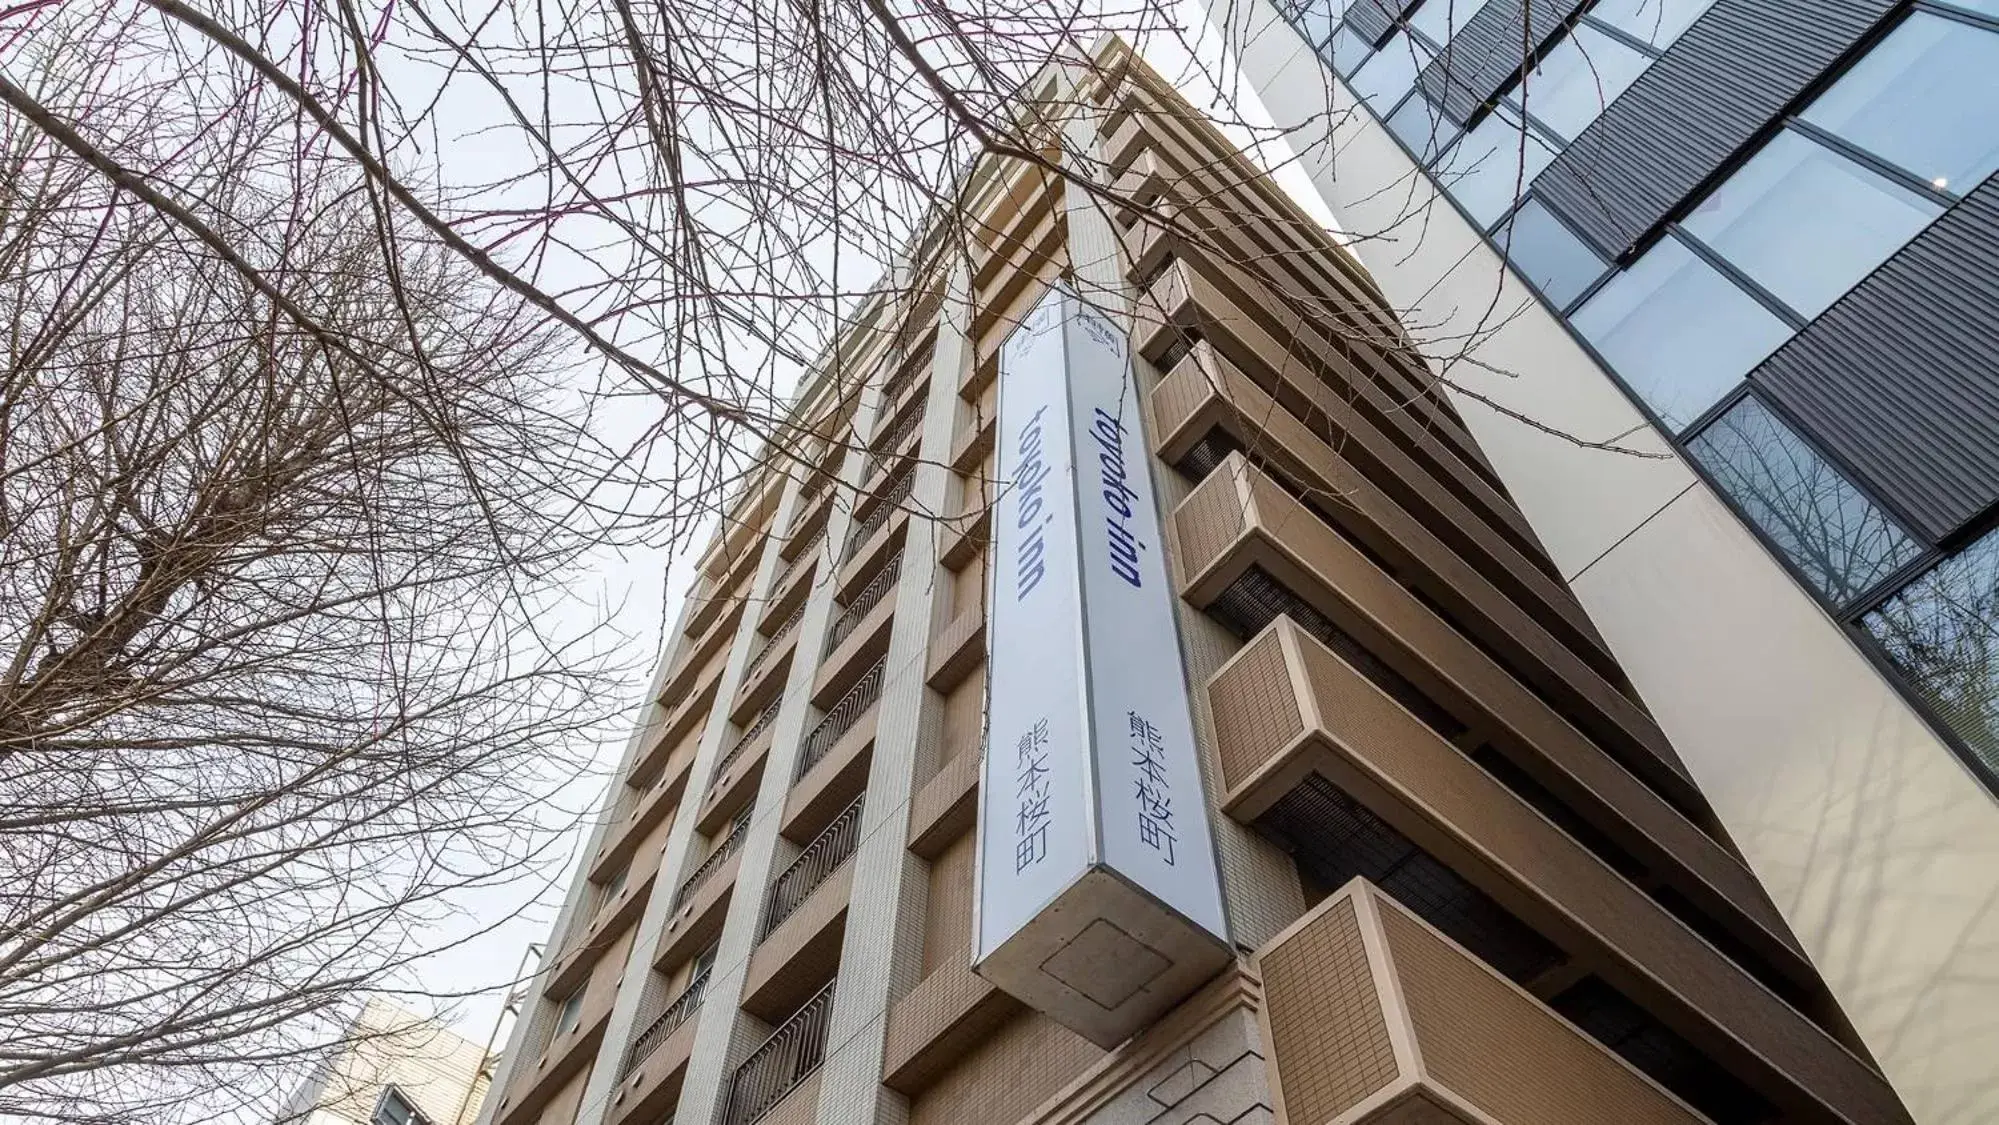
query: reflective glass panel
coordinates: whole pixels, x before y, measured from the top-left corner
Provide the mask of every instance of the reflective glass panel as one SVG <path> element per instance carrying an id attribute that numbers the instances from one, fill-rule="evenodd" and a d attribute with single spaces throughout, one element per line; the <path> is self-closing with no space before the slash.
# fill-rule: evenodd
<path id="1" fill-rule="evenodd" d="M 1440 107 L 1419 92 L 1406 99 L 1404 103 L 1388 120 L 1388 126 L 1425 164 L 1457 134 L 1457 126 L 1446 117 Z"/>
<path id="2" fill-rule="evenodd" d="M 1728 261 L 1806 318 L 1816 316 L 1940 214 L 1943 208 L 1801 134 L 1785 130 L 1699 204 L 1683 225 Z"/>
<path id="3" fill-rule="evenodd" d="M 1579 26 L 1542 58 L 1524 80 L 1524 105 L 1528 113 L 1558 135 L 1572 140 L 1651 63 L 1649 58 L 1607 35 L 1588 26 Z"/>
<path id="4" fill-rule="evenodd" d="M 1983 765 L 1989 782 L 1999 771 L 1999 533 L 1989 533 L 1956 556 L 1939 564 L 1863 619 L 1862 624 L 1917 693 L 1964 742 Z"/>
<path id="5" fill-rule="evenodd" d="M 1370 49 L 1367 43 L 1347 25 L 1342 24 L 1322 50 L 1323 55 L 1334 69 L 1343 77 L 1350 77 L 1357 67 L 1369 57 Z"/>
<path id="6" fill-rule="evenodd" d="M 1603 0 L 1589 11 L 1590 16 L 1613 26 L 1661 50 L 1678 38 L 1681 33 L 1712 5 L 1713 0 Z"/>
<path id="7" fill-rule="evenodd" d="M 1882 41 L 1804 112 L 1804 118 L 1944 189 L 1962 194 L 1999 167 L 1999 48 L 1999 34 L 1919 10 Z"/>
<path id="8" fill-rule="evenodd" d="M 1558 309 L 1565 307 L 1604 272 L 1606 264 L 1581 240 L 1534 198 L 1523 202 L 1506 227 L 1496 234 L 1496 241 L 1517 270 L 1538 288 L 1545 298 Z"/>
<path id="9" fill-rule="evenodd" d="M 1485 4 L 1486 0 L 1424 0 L 1407 22 L 1440 47 L 1446 45 Z"/>
<path id="10" fill-rule="evenodd" d="M 1445 188 L 1481 227 L 1487 227 L 1507 211 L 1538 173 L 1556 156 L 1556 149 L 1530 129 L 1526 129 L 1517 115 L 1503 106 L 1488 115 L 1449 150 L 1437 165 L 1436 174 Z"/>
<path id="11" fill-rule="evenodd" d="M 1405 31 L 1398 31 L 1352 76 L 1351 85 L 1355 93 L 1368 103 L 1377 115 L 1386 116 L 1413 86 L 1415 78 L 1421 67 L 1430 57 L 1428 50 L 1417 43 Z"/>
<path id="12" fill-rule="evenodd" d="M 1687 448 L 1746 515 L 1834 606 L 1846 605 L 1921 553 L 1918 545 L 1836 469 L 1754 397 L 1745 397 L 1687 442 Z"/>
<path id="13" fill-rule="evenodd" d="M 1678 432 L 1730 390 L 1748 371 L 1792 335 L 1788 326 L 1675 238 L 1662 239 L 1634 264 L 1604 286 L 1574 313 L 1570 320 L 1673 432 Z"/>
<path id="14" fill-rule="evenodd" d="M 1325 41 L 1333 32 L 1345 8 L 1344 0 L 1303 0 L 1298 4 L 1299 12 L 1293 20 L 1310 43 L 1316 45 Z"/>

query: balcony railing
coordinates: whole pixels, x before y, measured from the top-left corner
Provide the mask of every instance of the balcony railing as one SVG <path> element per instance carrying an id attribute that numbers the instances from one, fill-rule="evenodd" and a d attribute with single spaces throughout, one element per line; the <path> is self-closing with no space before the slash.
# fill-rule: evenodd
<path id="1" fill-rule="evenodd" d="M 830 652 L 849 636 L 894 586 L 899 577 L 901 554 L 892 558 L 842 612 L 830 629 L 826 650 Z"/>
<path id="2" fill-rule="evenodd" d="M 720 777 L 738 760 L 749 745 L 774 722 L 782 701 L 781 697 L 772 701 L 745 730 L 715 767 L 713 777 Z"/>
<path id="3" fill-rule="evenodd" d="M 904 445 L 919 427 L 923 419 L 923 411 L 914 409 L 907 412 L 903 419 L 899 422 L 879 440 L 871 443 L 868 467 L 863 476 L 863 480 L 871 478 L 882 466 L 901 452 Z"/>
<path id="4" fill-rule="evenodd" d="M 627 1075 L 649 1056 L 655 1049 L 697 1011 L 711 973 L 704 968 L 661 1013 L 646 1024 L 633 1041 L 623 1065 L 620 1077 Z"/>
<path id="5" fill-rule="evenodd" d="M 891 519 L 912 490 L 914 479 L 913 466 L 906 465 L 885 489 L 871 514 L 850 532 L 842 557 L 843 561 L 852 557 L 856 550 L 871 539 Z"/>
<path id="6" fill-rule="evenodd" d="M 802 618 L 806 603 L 802 600 L 799 605 L 789 614 L 765 640 L 747 664 L 743 680 L 747 681 L 799 622 Z"/>
<path id="7" fill-rule="evenodd" d="M 736 820 L 729 834 L 717 848 L 695 868 L 683 882 L 675 895 L 671 910 L 677 912 L 698 892 L 704 883 L 714 876 L 741 847 L 747 835 L 748 819 L 744 818 Z"/>
<path id="8" fill-rule="evenodd" d="M 819 1068 L 823 1061 L 834 993 L 834 984 L 830 982 L 809 1000 L 738 1067 L 732 1080 L 722 1125 L 752 1125 Z"/>
<path id="9" fill-rule="evenodd" d="M 797 776 L 801 777 L 826 756 L 838 741 L 879 698 L 882 689 L 886 660 L 874 665 L 825 715 L 807 737 L 801 755 Z"/>
<path id="10" fill-rule="evenodd" d="M 818 545 L 825 539 L 826 530 L 823 521 L 788 563 L 772 585 L 771 590 L 775 592 L 782 592 L 798 573 L 812 562 Z"/>
<path id="11" fill-rule="evenodd" d="M 837 816 L 773 882 L 758 940 L 768 937 L 836 870 L 852 855 L 858 843 L 864 794 Z"/>

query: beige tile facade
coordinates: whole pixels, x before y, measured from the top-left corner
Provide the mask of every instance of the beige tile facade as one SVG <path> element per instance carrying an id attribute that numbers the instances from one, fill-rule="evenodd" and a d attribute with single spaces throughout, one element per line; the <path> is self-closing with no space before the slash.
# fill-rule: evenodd
<path id="1" fill-rule="evenodd" d="M 555 930 L 550 976 L 585 983 L 587 1005 L 560 1065 L 546 1061 L 555 994 L 521 1023 L 487 1125 L 789 1125 L 1263 1125 L 1270 1122 L 1832 1122 L 1891 1125 L 1906 1118 L 1788 927 L 1724 835 L 1698 783 L 1615 659 L 1618 625 L 1590 614 L 1567 580 L 1585 539 L 1545 538 L 1512 499 L 1477 428 L 1435 387 L 1368 275 L 1165 85 L 1113 42 L 1065 82 L 1062 161 L 1139 198 L 1125 213 L 1014 162 L 983 164 L 970 188 L 982 221 L 971 251 L 871 307 L 840 345 L 846 382 L 808 385 L 797 409 L 827 441 L 824 475 L 772 470 L 741 499 L 742 528 L 712 549 L 584 874 Z M 971 972 L 975 816 L 984 710 L 984 552 L 999 342 L 1058 275 L 1117 317 L 1131 334 L 1212 824 L 1236 959 L 1180 1005 L 1108 1052 Z M 599 892 L 618 871 L 653 872 L 642 903 L 604 909 Z M 679 1003 L 700 960 L 699 1004 Z"/>

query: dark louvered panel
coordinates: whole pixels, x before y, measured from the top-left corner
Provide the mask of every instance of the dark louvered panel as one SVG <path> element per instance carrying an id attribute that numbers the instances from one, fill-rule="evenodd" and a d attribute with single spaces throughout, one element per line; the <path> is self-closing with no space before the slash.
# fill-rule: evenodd
<path id="1" fill-rule="evenodd" d="M 1412 5 L 1411 0 L 1354 0 L 1345 15 L 1345 21 L 1363 39 L 1371 44 L 1379 44 L 1390 32 L 1401 17 Z"/>
<path id="2" fill-rule="evenodd" d="M 1546 44 L 1581 5 L 1582 0 L 1491 0 L 1455 34 L 1446 51 L 1422 70 L 1417 85 L 1434 101 L 1442 105 L 1453 119 L 1462 123 L 1512 81 L 1530 52 Z"/>
<path id="3" fill-rule="evenodd" d="M 1720 0 L 1538 176 L 1534 189 L 1613 259 L 1633 246 L 1776 117 L 1820 74 L 1851 48 L 1896 5 L 1896 0 Z"/>
<path id="4" fill-rule="evenodd" d="M 1751 380 L 1788 411 L 1814 439 L 1843 459 L 1864 485 L 1915 525 L 1910 529 L 1933 543 L 1947 539 L 1999 502 L 1999 177 L 1989 179 L 1752 373 Z"/>

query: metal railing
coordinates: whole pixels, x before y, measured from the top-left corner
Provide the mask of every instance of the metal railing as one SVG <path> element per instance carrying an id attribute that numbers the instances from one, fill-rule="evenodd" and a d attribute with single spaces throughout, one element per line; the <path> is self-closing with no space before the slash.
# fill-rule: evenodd
<path id="1" fill-rule="evenodd" d="M 771 587 L 772 592 L 783 591 L 796 574 L 804 567 L 811 563 L 818 545 L 825 539 L 826 527 L 823 522 L 805 542 L 805 546 L 788 562 Z"/>
<path id="2" fill-rule="evenodd" d="M 697 1011 L 710 976 L 710 971 L 705 969 L 694 977 L 676 998 L 669 1003 L 661 1013 L 646 1024 L 633 1041 L 622 1067 L 621 1079 L 632 1071 L 654 1050 Z"/>
<path id="3" fill-rule="evenodd" d="M 843 552 L 842 561 L 851 558 L 859 546 L 869 541 L 893 516 L 899 509 L 899 505 L 909 496 L 914 482 L 913 465 L 905 465 L 891 483 L 886 486 L 871 514 L 850 532 Z"/>
<path id="4" fill-rule="evenodd" d="M 844 458 L 844 451 L 835 449 L 828 452 L 826 463 L 818 468 L 801 484 L 797 511 L 800 519 L 808 513 L 812 502 L 834 479 Z"/>
<path id="5" fill-rule="evenodd" d="M 778 645 L 797 625 L 802 618 L 806 603 L 802 599 L 799 604 L 776 628 L 765 640 L 748 662 L 743 677 L 746 682 L 751 677 Z"/>
<path id="6" fill-rule="evenodd" d="M 743 732 L 715 767 L 710 783 L 712 787 L 713 778 L 719 778 L 739 759 L 749 745 L 774 722 L 782 701 L 781 697 L 772 701 Z"/>
<path id="7" fill-rule="evenodd" d="M 823 1061 L 834 995 L 834 984 L 830 982 L 802 1006 L 737 1068 L 730 1085 L 722 1125 L 752 1125 L 819 1068 Z"/>
<path id="8" fill-rule="evenodd" d="M 797 777 L 801 777 L 826 756 L 838 741 L 879 698 L 882 689 L 886 659 L 873 666 L 822 718 L 806 738 L 801 754 Z"/>
<path id="9" fill-rule="evenodd" d="M 740 849 L 747 834 L 748 820 L 744 818 L 736 821 L 729 834 L 716 849 L 693 870 L 677 890 L 672 905 L 672 912 L 678 912 L 697 891 Z"/>
<path id="10" fill-rule="evenodd" d="M 773 880 L 758 940 L 762 941 L 778 928 L 836 870 L 853 854 L 858 843 L 864 793 L 844 810 Z"/>
<path id="11" fill-rule="evenodd" d="M 903 445 L 916 431 L 923 419 L 923 411 L 913 408 L 898 423 L 880 439 L 870 444 L 868 467 L 863 475 L 863 480 L 870 479 L 887 462 L 901 453 Z"/>
<path id="12" fill-rule="evenodd" d="M 873 608 L 881 602 L 898 580 L 902 555 L 898 553 L 885 564 L 877 575 L 857 594 L 831 626 L 825 651 L 830 652 L 849 636 Z"/>

